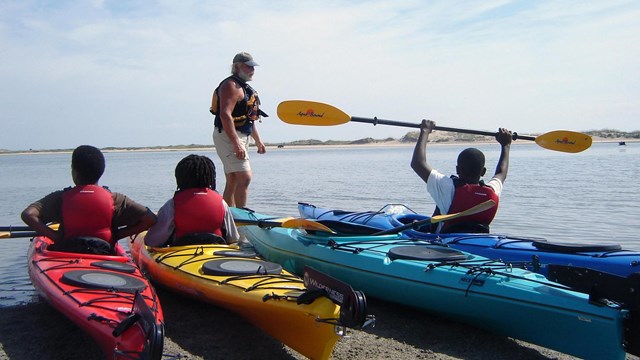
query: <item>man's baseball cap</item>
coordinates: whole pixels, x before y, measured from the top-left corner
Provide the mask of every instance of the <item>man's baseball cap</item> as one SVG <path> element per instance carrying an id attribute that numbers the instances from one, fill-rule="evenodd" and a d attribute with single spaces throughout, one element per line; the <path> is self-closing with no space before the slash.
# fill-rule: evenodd
<path id="1" fill-rule="evenodd" d="M 233 63 L 237 63 L 240 62 L 245 64 L 249 66 L 259 66 L 259 64 L 254 61 L 252 55 L 246 52 L 241 52 L 237 54 L 236 54 L 233 59 Z"/>

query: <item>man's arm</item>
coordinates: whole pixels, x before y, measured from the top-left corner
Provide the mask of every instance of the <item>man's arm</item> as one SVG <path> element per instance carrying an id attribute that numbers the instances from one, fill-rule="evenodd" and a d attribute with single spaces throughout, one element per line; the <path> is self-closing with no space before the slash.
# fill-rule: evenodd
<path id="1" fill-rule="evenodd" d="M 37 233 L 45 236 L 51 239 L 55 242 L 61 240 L 61 233 L 57 231 L 52 229 L 44 223 L 41 219 L 41 213 L 40 209 L 32 204 L 25 209 L 21 214 L 21 217 L 24 223 L 26 224 Z"/>
<path id="2" fill-rule="evenodd" d="M 508 171 L 509 163 L 509 159 L 510 147 L 512 140 L 512 132 L 504 128 L 500 128 L 496 136 L 496 140 L 500 143 L 501 147 L 501 152 L 500 157 L 497 164 L 495 173 L 493 177 L 500 180 L 503 184 L 506 179 Z"/>
<path id="3" fill-rule="evenodd" d="M 170 199 L 160 208 L 157 214 L 157 222 L 152 226 L 148 230 L 144 240 L 146 245 L 158 247 L 164 246 L 169 241 L 175 230 L 174 215 L 174 206 L 173 199 Z"/>
<path id="4" fill-rule="evenodd" d="M 156 216 L 151 210 L 147 209 L 147 211 L 144 215 L 140 217 L 138 222 L 135 223 L 116 230 L 113 235 L 113 239 L 118 240 L 144 231 L 148 229 L 158 221 Z"/>
<path id="5" fill-rule="evenodd" d="M 225 214 L 224 219 L 224 223 L 223 227 L 225 228 L 226 232 L 226 239 L 227 244 L 232 244 L 236 243 L 240 240 L 240 236 L 233 217 L 232 213 L 229 208 L 226 202 L 224 202 Z"/>
<path id="6" fill-rule="evenodd" d="M 426 157 L 426 148 L 428 141 L 429 134 L 430 134 L 435 126 L 435 122 L 430 120 L 425 120 L 423 119 L 421 124 L 419 137 L 415 146 L 411 163 L 411 167 L 418 176 L 426 183 L 433 168 L 428 163 Z"/>
<path id="7" fill-rule="evenodd" d="M 31 204 L 25 208 L 21 214 L 21 217 L 24 223 L 39 234 L 43 235 L 53 240 L 54 242 L 62 240 L 62 231 L 57 231 L 50 228 L 47 223 L 55 222 L 60 223 L 61 221 L 62 191 L 57 191 L 47 195 L 43 198 Z"/>
<path id="8" fill-rule="evenodd" d="M 257 126 L 256 125 L 254 121 L 252 132 L 251 135 L 254 140 L 257 147 L 257 153 L 262 154 L 266 153 L 266 148 L 260 137 Z"/>

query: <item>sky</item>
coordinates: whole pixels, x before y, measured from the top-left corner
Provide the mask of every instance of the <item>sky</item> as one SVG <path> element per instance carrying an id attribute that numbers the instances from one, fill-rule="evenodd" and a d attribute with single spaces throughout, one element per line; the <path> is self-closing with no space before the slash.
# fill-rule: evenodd
<path id="1" fill-rule="evenodd" d="M 263 142 L 275 143 L 306 139 L 341 140 L 400 138 L 413 128 L 355 123 L 323 127 L 286 124 L 277 118 L 276 107 L 284 100 L 309 100 L 330 104 L 353 116 L 415 122 L 427 117 L 441 126 L 493 131 L 503 126 L 521 134 L 538 134 L 555 130 L 587 131 L 606 128 L 627 131 L 640 130 L 640 1 L 628 0 L 591 1 L 587 0 L 529 1 L 489 0 L 482 1 L 414 0 L 243 1 L 149 0 L 1 0 L 0 9 L 0 150 L 67 149 L 83 144 L 105 147 L 131 147 L 212 144 L 213 118 L 208 111 L 213 90 L 229 73 L 234 54 L 247 50 L 259 64 L 251 84 L 259 93 L 263 110 L 271 116 L 257 124 Z"/>

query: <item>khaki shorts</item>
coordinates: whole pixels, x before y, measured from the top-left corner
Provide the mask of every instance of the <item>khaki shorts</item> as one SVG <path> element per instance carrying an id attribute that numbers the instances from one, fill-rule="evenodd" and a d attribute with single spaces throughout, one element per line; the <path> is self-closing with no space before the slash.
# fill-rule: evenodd
<path id="1" fill-rule="evenodd" d="M 224 131 L 220 132 L 214 126 L 213 136 L 213 140 L 216 152 L 218 155 L 223 165 L 224 173 L 227 174 L 235 172 L 247 172 L 251 171 L 248 153 L 249 135 L 237 132 L 240 142 L 245 149 L 245 159 L 238 159 L 235 154 L 235 150 L 227 135 Z"/>

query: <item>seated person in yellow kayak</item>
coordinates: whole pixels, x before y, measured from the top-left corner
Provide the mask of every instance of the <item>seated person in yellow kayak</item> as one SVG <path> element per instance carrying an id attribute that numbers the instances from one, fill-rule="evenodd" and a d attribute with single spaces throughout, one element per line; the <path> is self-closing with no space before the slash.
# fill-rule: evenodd
<path id="1" fill-rule="evenodd" d="M 416 173 L 427 185 L 427 190 L 436 204 L 434 215 L 454 213 L 464 211 L 487 200 L 494 200 L 496 204 L 493 208 L 476 214 L 436 224 L 437 228 L 431 229 L 432 232 L 452 233 L 457 232 L 488 233 L 490 224 L 496 214 L 501 191 L 508 172 L 510 145 L 512 141 L 512 133 L 501 127 L 496 135 L 496 140 L 501 144 L 501 153 L 497 165 L 495 173 L 490 181 L 486 185 L 481 179 L 486 173 L 484 153 L 475 148 L 467 148 L 459 154 L 456 168 L 457 176 L 447 177 L 436 170 L 427 162 L 426 151 L 428 137 L 436 125 L 432 120 L 422 120 L 419 137 L 412 156 L 411 167 Z"/>
<path id="2" fill-rule="evenodd" d="M 216 190 L 216 175 L 215 166 L 210 158 L 192 154 L 182 159 L 175 168 L 175 174 L 177 185 L 177 190 L 172 198 L 163 205 L 158 212 L 158 222 L 150 228 L 145 237 L 145 244 L 153 247 L 216 243 L 223 244 L 237 243 L 239 234 L 228 206 L 222 197 Z"/>
<path id="3" fill-rule="evenodd" d="M 56 191 L 29 205 L 21 214 L 22 220 L 36 232 L 50 238 L 55 243 L 48 249 L 59 251 L 106 254 L 111 252 L 117 240 L 144 231 L 156 222 L 156 215 L 146 207 L 135 202 L 121 193 L 111 192 L 108 188 L 100 186 L 98 182 L 105 170 L 105 158 L 101 151 L 93 146 L 83 145 L 73 150 L 71 162 L 71 174 L 75 186 Z M 50 223 L 59 223 L 61 227 L 56 231 L 46 225 Z"/>

